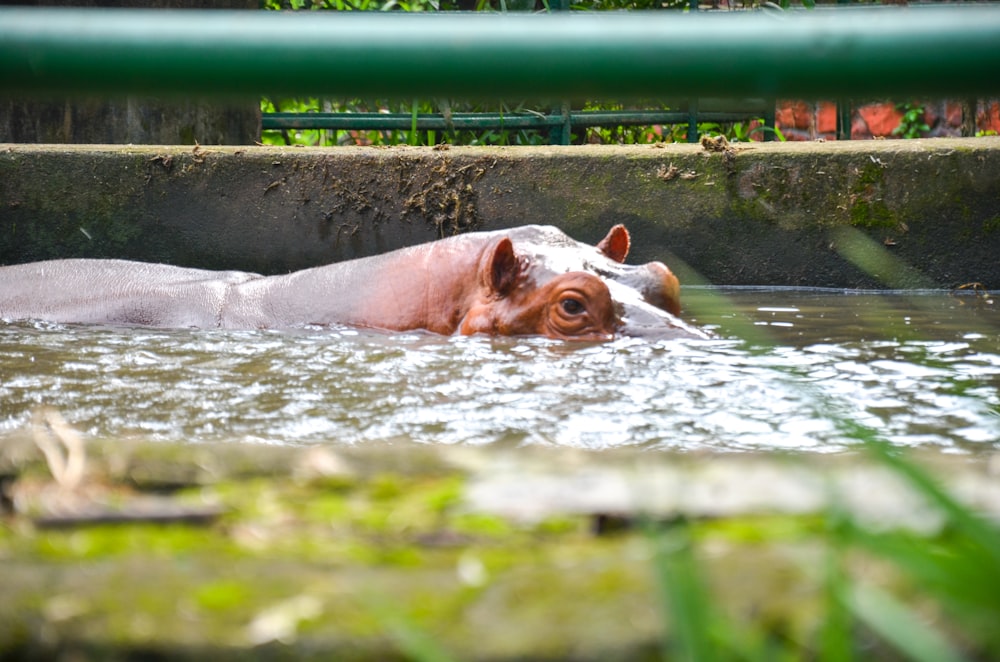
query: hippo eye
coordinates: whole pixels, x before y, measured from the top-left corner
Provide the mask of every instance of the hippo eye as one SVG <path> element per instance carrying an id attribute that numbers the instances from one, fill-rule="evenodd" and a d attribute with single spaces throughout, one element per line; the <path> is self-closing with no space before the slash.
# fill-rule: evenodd
<path id="1" fill-rule="evenodd" d="M 584 304 L 577 299 L 568 297 L 561 300 L 560 304 L 564 312 L 570 315 L 578 315 L 584 312 L 585 308 Z"/>

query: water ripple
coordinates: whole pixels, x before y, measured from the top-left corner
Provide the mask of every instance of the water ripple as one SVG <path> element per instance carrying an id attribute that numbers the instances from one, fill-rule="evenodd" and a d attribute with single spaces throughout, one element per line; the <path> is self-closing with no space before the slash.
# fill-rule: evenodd
<path id="1" fill-rule="evenodd" d="M 646 342 L 623 338 L 607 344 L 575 344 L 536 339 L 443 338 L 429 335 L 307 329 L 295 333 L 178 331 L 86 328 L 51 325 L 0 325 L 0 437 L 26 425 L 33 408 L 43 404 L 58 406 L 67 419 L 92 436 L 304 444 L 405 440 L 445 444 L 537 444 L 599 449 L 628 446 L 655 449 L 800 449 L 831 452 L 851 444 L 838 420 L 871 424 L 896 444 L 972 452 L 1000 445 L 1000 340 L 994 311 L 955 306 L 943 295 L 935 306 L 869 297 L 801 296 L 789 303 L 789 293 L 727 293 L 727 308 L 696 309 L 695 317 L 718 330 L 719 340 Z"/>

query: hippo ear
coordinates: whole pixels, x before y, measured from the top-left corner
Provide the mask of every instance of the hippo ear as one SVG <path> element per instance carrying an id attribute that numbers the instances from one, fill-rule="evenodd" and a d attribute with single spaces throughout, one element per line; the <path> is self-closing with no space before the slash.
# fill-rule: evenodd
<path id="1" fill-rule="evenodd" d="M 597 244 L 597 248 L 606 256 L 610 259 L 620 263 L 624 262 L 628 254 L 630 247 L 630 237 L 628 232 L 624 225 L 618 224 L 611 228 L 606 237 Z"/>
<path id="2" fill-rule="evenodd" d="M 487 257 L 486 266 L 485 281 L 491 292 L 498 296 L 505 296 L 513 290 L 520 274 L 520 263 L 514 252 L 512 241 L 508 237 L 504 237 L 494 244 Z"/>

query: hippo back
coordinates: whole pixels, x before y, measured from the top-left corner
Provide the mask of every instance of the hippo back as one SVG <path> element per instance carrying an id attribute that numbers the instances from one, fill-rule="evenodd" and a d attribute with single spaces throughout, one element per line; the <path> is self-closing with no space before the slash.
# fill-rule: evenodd
<path id="1" fill-rule="evenodd" d="M 3 267 L 0 277 L 0 320 L 32 319 L 55 322 L 138 326 L 211 328 L 218 327 L 220 312 L 233 285 L 262 277 L 256 274 L 233 271 L 212 271 L 113 259 L 64 259 Z"/>

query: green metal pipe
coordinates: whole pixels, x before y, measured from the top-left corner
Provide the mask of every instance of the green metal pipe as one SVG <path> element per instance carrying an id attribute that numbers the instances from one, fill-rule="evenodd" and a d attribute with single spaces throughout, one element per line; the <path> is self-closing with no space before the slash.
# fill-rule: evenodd
<path id="1" fill-rule="evenodd" d="M 408 130 L 412 129 L 413 117 L 408 113 L 264 113 L 262 119 L 262 128 L 266 130 L 283 129 L 366 130 Z M 447 118 L 441 114 L 419 114 L 416 119 L 416 129 L 423 130 L 544 129 L 562 125 L 566 121 L 561 114 L 543 115 L 527 114 L 471 113 L 455 113 Z M 683 123 L 688 121 L 687 111 L 648 111 L 570 112 L 569 124 L 574 127 L 603 126 L 639 126 Z M 703 112 L 698 115 L 699 122 L 735 122 L 763 116 L 763 112 Z"/>
<path id="2" fill-rule="evenodd" d="M 410 130 L 414 121 L 410 113 L 265 113 L 262 118 L 262 129 L 386 130 Z M 421 130 L 475 130 L 497 128 L 512 129 L 545 129 L 562 124 L 562 118 L 557 115 L 503 115 L 496 113 L 477 113 L 473 114 L 455 113 L 448 118 L 441 114 L 422 114 L 416 116 L 416 129 Z"/>
<path id="3" fill-rule="evenodd" d="M 990 95 L 1000 91 L 1000 6 L 973 4 L 963 6 L 847 9 L 779 12 L 668 12 L 512 14 L 321 12 L 255 12 L 0 8 L 0 91 L 1 95 L 136 94 L 199 96 L 304 96 L 580 99 L 667 96 L 749 96 L 814 98 L 919 95 Z"/>

